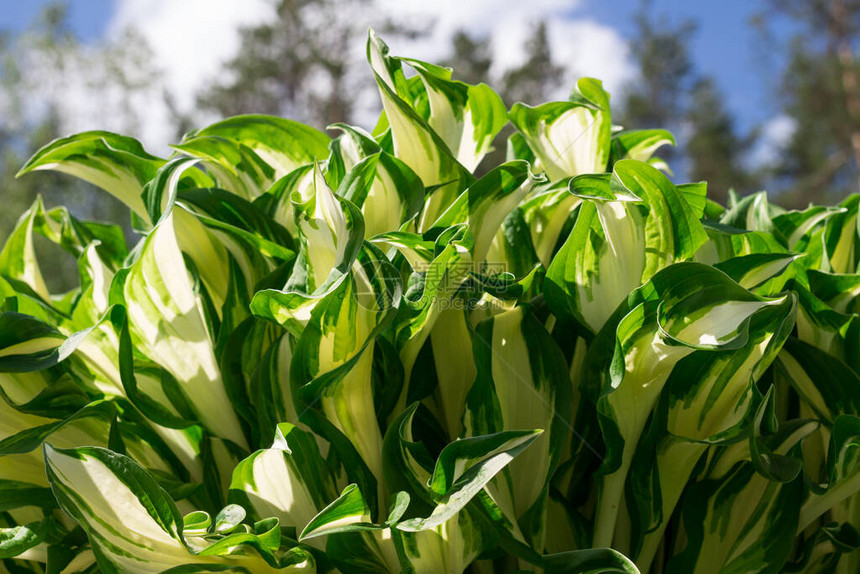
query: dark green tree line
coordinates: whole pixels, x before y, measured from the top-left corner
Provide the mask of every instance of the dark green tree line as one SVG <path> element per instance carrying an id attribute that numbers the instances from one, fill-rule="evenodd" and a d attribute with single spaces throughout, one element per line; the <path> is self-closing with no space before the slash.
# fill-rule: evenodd
<path id="1" fill-rule="evenodd" d="M 779 19 L 789 22 L 796 31 L 785 46 L 778 46 L 787 53 L 785 69 L 781 77 L 779 97 L 783 112 L 792 120 L 795 128 L 776 168 L 777 187 L 788 203 L 801 207 L 810 201 L 818 203 L 836 200 L 846 194 L 859 191 L 860 165 L 860 91 L 858 87 L 858 64 L 855 52 L 860 36 L 860 3 L 856 0 L 770 0 L 766 11 L 758 17 L 758 24 L 766 34 L 769 23 Z M 771 32 L 766 38 L 770 45 L 777 44 Z"/>
<path id="2" fill-rule="evenodd" d="M 109 92 L 119 102 L 127 101 L 158 80 L 158 74 L 148 66 L 152 58 L 143 39 L 132 34 L 125 35 L 114 42 L 95 49 L 86 49 L 70 28 L 66 3 L 49 3 L 31 26 L 19 33 L 0 32 L 0 175 L 0 192 L 3 208 L 0 212 L 0 246 L 12 229 L 19 217 L 40 195 L 47 207 L 65 204 L 75 216 L 84 219 L 120 221 L 128 220 L 126 207 L 88 183 L 52 171 L 37 172 L 18 180 L 14 175 L 36 150 L 52 140 L 69 134 L 69 118 L 64 116 L 65 78 L 78 73 L 90 73 L 86 80 L 95 102 L 105 98 Z M 45 280 L 58 291 L 71 288 L 77 277 L 75 260 L 64 254 L 54 245 L 37 237 L 37 253 L 46 270 Z M 133 133 L 138 132 L 142 121 L 128 105 L 111 111 L 122 116 L 110 118 L 117 127 Z"/>
<path id="3" fill-rule="evenodd" d="M 762 22 L 780 18 L 793 22 L 798 34 L 784 46 L 786 66 L 781 75 L 778 112 L 790 118 L 796 128 L 776 166 L 751 166 L 748 161 L 756 143 L 757 130 L 740 130 L 715 80 L 697 68 L 689 48 L 696 33 L 696 22 L 671 18 L 657 12 L 652 1 L 644 0 L 633 19 L 632 55 L 639 74 L 613 102 L 616 122 L 627 128 L 667 127 L 679 138 L 683 152 L 661 151 L 680 179 L 709 181 L 709 196 L 723 202 L 730 188 L 745 194 L 764 185 L 782 194 L 781 202 L 799 206 L 811 201 L 831 201 L 857 189 L 860 160 L 860 94 L 855 50 L 860 29 L 860 0 L 769 0 Z M 372 0 L 349 3 L 338 0 L 275 0 L 277 19 L 241 30 L 241 49 L 218 76 L 197 91 L 197 110 L 178 110 L 171 93 L 164 91 L 163 98 L 173 117 L 177 137 L 197 125 L 199 109 L 223 116 L 257 112 L 293 117 L 321 127 L 335 121 L 356 121 L 356 107 L 363 94 L 374 91 L 364 74 L 351 74 L 351 58 L 366 33 L 355 14 L 372 6 Z M 0 211 L 0 236 L 6 236 L 18 214 L 41 192 L 49 205 L 62 195 L 84 217 L 104 217 L 117 206 L 93 199 L 88 186 L 46 172 L 16 181 L 13 173 L 38 146 L 65 133 L 63 110 L 48 96 L 36 115 L 26 111 L 35 86 L 25 67 L 29 54 L 38 53 L 50 72 L 84 61 L 107 71 L 92 86 L 94 93 L 109 88 L 130 97 L 158 81 L 157 69 L 134 75 L 126 71 L 151 65 L 147 45 L 138 37 L 85 52 L 70 28 L 63 3 L 50 4 L 39 21 L 23 33 L 0 35 L 0 186 L 7 209 Z M 445 64 L 455 69 L 455 78 L 471 83 L 490 82 L 499 87 L 508 106 L 517 101 L 536 104 L 557 93 L 568 70 L 552 51 L 548 22 L 536 21 L 522 49 L 523 64 L 504 71 L 494 64 L 491 38 L 461 30 L 452 37 Z M 382 22 L 386 34 L 414 37 L 427 31 L 434 23 L 425 21 L 418 27 L 397 21 Z M 140 121 L 129 108 L 123 129 L 134 134 Z M 140 76 L 153 79 L 142 87 Z"/>
<path id="4" fill-rule="evenodd" d="M 680 176 L 691 181 L 707 181 L 709 198 L 725 203 L 730 188 L 742 193 L 756 192 L 760 176 L 742 163 L 755 142 L 755 133 L 741 137 L 714 78 L 697 71 L 689 47 L 696 30 L 696 24 L 689 20 L 674 23 L 666 16 L 656 14 L 650 1 L 646 0 L 641 5 L 635 17 L 635 32 L 631 41 L 632 51 L 640 76 L 630 87 L 622 106 L 621 123 L 627 128 L 667 128 L 675 134 L 683 154 L 664 147 L 659 153 Z"/>

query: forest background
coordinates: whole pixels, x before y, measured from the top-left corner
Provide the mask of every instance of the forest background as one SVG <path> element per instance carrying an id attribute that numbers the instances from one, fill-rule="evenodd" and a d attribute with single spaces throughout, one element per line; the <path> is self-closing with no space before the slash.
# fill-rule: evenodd
<path id="1" fill-rule="evenodd" d="M 263 113 L 293 118 L 320 128 L 339 121 L 372 128 L 379 111 L 375 86 L 363 57 L 366 28 L 373 26 L 397 53 L 454 67 L 454 78 L 470 83 L 488 82 L 510 104 L 520 101 L 533 105 L 566 97 L 577 76 L 600 77 L 612 95 L 613 122 L 626 128 L 667 128 L 675 134 L 678 146 L 662 152 L 678 181 L 709 181 L 709 197 L 725 204 L 731 189 L 741 196 L 764 189 L 775 202 L 789 209 L 834 202 L 860 190 L 860 0 L 734 0 L 690 3 L 679 0 L 537 0 L 528 5 L 508 0 L 435 1 L 391 0 L 73 0 L 0 0 L 0 243 L 4 242 L 19 215 L 40 195 L 49 206 L 64 204 L 79 218 L 125 221 L 124 206 L 85 183 L 46 171 L 16 180 L 15 173 L 34 151 L 52 139 L 83 130 L 104 129 L 138 137 L 152 154 L 162 155 L 188 131 L 232 114 Z M 71 288 L 76 280 L 75 266 L 46 242 L 37 245 L 53 289 Z"/>

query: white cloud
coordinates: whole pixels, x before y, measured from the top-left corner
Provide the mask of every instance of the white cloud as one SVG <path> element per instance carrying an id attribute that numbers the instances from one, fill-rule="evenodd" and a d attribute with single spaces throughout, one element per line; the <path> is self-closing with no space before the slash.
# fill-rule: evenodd
<path id="1" fill-rule="evenodd" d="M 528 5 L 519 0 L 377 0 L 375 7 L 344 2 L 344 14 L 360 27 L 382 28 L 384 18 L 403 20 L 428 29 L 430 33 L 420 38 L 386 37 L 393 54 L 438 62 L 449 54 L 451 36 L 461 28 L 474 35 L 491 38 L 494 59 L 493 76 L 523 62 L 525 43 L 539 20 L 546 20 L 554 60 L 568 69 L 556 98 L 565 98 L 577 76 L 589 75 L 603 79 L 608 90 L 617 98 L 626 80 L 633 77 L 635 70 L 630 60 L 628 46 L 616 30 L 590 20 L 569 16 L 581 3 L 577 0 L 534 0 Z M 165 85 L 175 97 L 177 108 L 202 123 L 213 119 L 204 117 L 194 110 L 195 93 L 240 49 L 239 28 L 271 21 L 275 16 L 273 0 L 119 0 L 115 15 L 109 27 L 109 38 L 117 39 L 126 28 L 133 28 L 145 38 L 153 50 L 156 65 L 162 70 Z M 160 97 L 131 104 L 148 118 L 141 128 L 141 137 L 154 151 L 164 151 L 164 142 L 172 137 L 169 115 Z M 364 74 L 364 46 L 359 44 L 347 55 Z M 359 94 L 356 98 L 361 107 L 375 108 L 374 96 Z M 366 122 L 370 114 L 360 113 L 361 122 Z"/>
<path id="2" fill-rule="evenodd" d="M 161 86 L 149 76 L 149 70 L 143 67 L 128 66 L 118 70 L 111 50 L 122 49 L 119 45 L 108 44 L 86 45 L 61 45 L 55 50 L 47 51 L 39 47 L 39 37 L 26 36 L 15 46 L 17 62 L 21 71 L 16 93 L 25 95 L 19 103 L 23 125 L 37 125 L 49 112 L 56 113 L 62 135 L 91 130 L 105 130 L 134 135 L 152 141 L 166 142 L 173 135 L 170 131 L 167 110 L 160 104 L 148 109 L 148 102 L 161 102 Z M 144 117 L 146 125 L 141 125 Z"/>
<path id="3" fill-rule="evenodd" d="M 749 155 L 748 165 L 753 168 L 770 166 L 776 163 L 790 141 L 796 129 L 796 123 L 794 119 L 784 114 L 780 114 L 769 119 L 762 127 L 759 139 Z"/>
<path id="4" fill-rule="evenodd" d="M 420 0 L 378 0 L 380 12 L 421 24 L 432 22 L 428 35 L 413 41 L 402 42 L 402 46 L 417 52 L 414 57 L 429 59 L 439 59 L 447 55 L 450 44 L 449 40 L 456 31 L 463 29 L 473 35 L 492 37 L 494 48 L 494 54 L 504 69 L 522 62 L 520 55 L 522 43 L 528 36 L 528 29 L 542 19 L 561 18 L 563 12 L 568 12 L 579 5 L 579 0 L 534 0 L 528 4 L 518 0 L 438 0 L 429 2 Z M 374 23 L 368 18 L 368 24 Z"/>
<path id="5" fill-rule="evenodd" d="M 116 38 L 127 28 L 133 28 L 148 42 L 157 61 L 166 74 L 165 79 L 177 98 L 177 104 L 184 109 L 190 109 L 194 102 L 195 91 L 207 80 L 218 72 L 220 66 L 237 53 L 240 46 L 239 28 L 246 26 L 253 26 L 274 19 L 275 13 L 272 3 L 266 0 L 183 0 L 179 2 L 166 0 L 119 0 L 115 15 L 109 26 L 109 36 Z"/>
<path id="6" fill-rule="evenodd" d="M 550 41 L 556 63 L 564 65 L 567 70 L 566 80 L 563 84 L 565 92 L 555 97 L 566 97 L 576 78 L 583 76 L 590 76 L 603 80 L 604 86 L 618 102 L 626 84 L 634 80 L 638 73 L 631 59 L 628 45 L 615 29 L 588 20 L 551 21 L 548 29 Z"/>
<path id="7" fill-rule="evenodd" d="M 450 39 L 455 32 L 462 29 L 474 36 L 490 38 L 493 54 L 492 74 L 498 77 L 506 70 L 522 64 L 525 60 L 525 44 L 540 21 L 546 21 L 550 46 L 554 61 L 564 66 L 567 71 L 557 98 L 566 98 L 576 78 L 588 75 L 604 80 L 605 87 L 613 94 L 620 94 L 624 84 L 635 76 L 635 68 L 631 62 L 627 43 L 615 29 L 585 18 L 570 16 L 581 4 L 576 0 L 534 0 L 527 4 L 519 0 L 440 0 L 429 2 L 418 0 L 380 0 L 383 12 L 418 22 L 433 22 L 428 36 L 414 40 L 396 39 L 389 42 L 393 53 L 433 61 L 446 57 L 450 49 Z"/>
<path id="8" fill-rule="evenodd" d="M 168 153 L 167 145 L 175 138 L 175 127 L 171 125 L 171 116 L 163 99 L 163 89 L 167 89 L 174 98 L 176 107 L 180 112 L 189 113 L 202 123 L 212 120 L 195 112 L 195 96 L 200 87 L 216 75 L 221 66 L 238 52 L 240 45 L 239 28 L 260 24 L 275 17 L 273 4 L 266 0 L 173 0 L 119 0 L 113 17 L 108 28 L 108 41 L 119 41 L 126 31 L 131 30 L 143 37 L 152 51 L 155 66 L 163 76 L 154 83 L 160 83 L 152 97 L 138 98 L 128 104 L 146 120 L 140 125 L 139 136 L 147 147 L 157 153 Z"/>

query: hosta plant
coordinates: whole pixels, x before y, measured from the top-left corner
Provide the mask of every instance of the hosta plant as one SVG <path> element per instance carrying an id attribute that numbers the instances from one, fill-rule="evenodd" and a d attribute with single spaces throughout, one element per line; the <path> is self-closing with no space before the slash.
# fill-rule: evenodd
<path id="1" fill-rule="evenodd" d="M 732 199 L 725 208 L 707 199 L 705 183 L 676 184 L 652 152 L 674 140 L 663 130 L 627 131 L 612 125 L 609 96 L 596 79 L 580 79 L 568 101 L 506 107 L 490 87 L 457 82 L 449 69 L 396 56 L 371 32 L 366 54 L 385 109 L 372 131 L 339 123 L 323 132 L 290 120 L 256 115 L 231 118 L 186 135 L 167 160 L 151 155 L 133 138 L 91 131 L 51 142 L 20 171 L 57 170 L 91 182 L 128 205 L 137 240 L 129 247 L 120 226 L 83 221 L 37 200 L 4 243 L 0 265 L 0 571 L 14 573 L 365 572 L 730 573 L 775 572 L 856 573 L 860 564 L 860 195 L 835 206 L 781 211 L 762 194 Z M 51 293 L 33 247 L 39 234 L 77 258 L 81 285 L 69 293 Z M 505 162 L 488 166 L 496 136 L 511 121 Z"/>

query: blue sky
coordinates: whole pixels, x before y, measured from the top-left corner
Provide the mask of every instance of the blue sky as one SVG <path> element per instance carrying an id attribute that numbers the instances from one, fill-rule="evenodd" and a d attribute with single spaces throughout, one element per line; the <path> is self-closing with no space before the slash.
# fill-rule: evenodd
<path id="1" fill-rule="evenodd" d="M 758 33 L 753 30 L 750 21 L 755 14 L 762 11 L 764 2 L 752 0 L 654 0 L 653 9 L 658 22 L 662 19 L 675 24 L 689 18 L 698 24 L 692 40 L 691 51 L 699 73 L 714 76 L 727 99 L 727 106 L 738 116 L 741 123 L 745 125 L 765 120 L 776 112 L 770 100 L 778 89 L 779 73 L 784 63 L 777 50 L 767 51 Z M 625 37 L 631 37 L 634 27 L 633 16 L 639 4 L 638 0 L 588 0 L 580 11 L 605 24 L 617 27 Z M 788 28 L 785 22 L 776 22 L 777 33 L 787 34 Z"/>
<path id="2" fill-rule="evenodd" d="M 688 19 L 696 23 L 696 31 L 693 35 L 690 48 L 698 73 L 714 77 L 725 99 L 726 107 L 735 118 L 735 126 L 742 136 L 758 128 L 760 139 L 747 158 L 750 165 L 755 166 L 775 161 L 782 147 L 794 129 L 791 120 L 780 114 L 780 89 L 781 75 L 787 63 L 788 41 L 801 30 L 797 24 L 772 14 L 765 18 L 769 39 L 765 39 L 761 31 L 754 28 L 752 19 L 765 13 L 768 3 L 764 0 L 651 0 L 655 22 L 666 21 L 675 25 Z M 630 38 L 634 30 L 634 15 L 639 5 L 639 0 L 587 0 L 579 11 L 604 24 L 616 27 L 625 38 Z"/>
<path id="3" fill-rule="evenodd" d="M 71 24 L 76 33 L 83 39 L 97 39 L 104 33 L 112 15 L 115 5 L 115 0 L 73 0 L 68 4 Z M 47 0 L 0 0 L 0 29 L 6 29 L 19 30 L 31 24 L 48 2 Z"/>
<path id="4" fill-rule="evenodd" d="M 764 8 L 764 0 L 653 0 L 652 8 L 658 22 L 664 20 L 675 24 L 689 17 L 699 25 L 690 46 L 699 73 L 715 76 L 726 99 L 727 108 L 737 117 L 737 127 L 744 131 L 773 120 L 779 110 L 774 94 L 778 88 L 779 73 L 784 63 L 779 49 L 768 49 L 750 24 L 751 17 Z M 158 0 L 69 0 L 71 24 L 75 32 L 87 42 L 96 42 L 109 33 L 117 18 L 127 24 L 156 11 L 150 7 L 169 4 Z M 556 18 L 563 14 L 574 20 L 596 23 L 625 39 L 630 38 L 634 26 L 633 17 L 639 4 L 639 0 L 544 0 L 545 12 Z M 0 29 L 21 29 L 33 21 L 48 0 L 0 0 Z M 452 9 L 464 12 L 455 23 L 459 27 L 472 25 L 470 18 L 481 21 L 474 26 L 487 26 L 475 15 L 480 14 L 474 6 L 500 6 L 497 12 L 511 16 L 511 3 L 504 0 L 469 1 L 468 6 L 448 0 L 435 0 L 421 5 L 437 5 L 441 12 Z M 774 28 L 778 40 L 785 42 L 791 28 L 786 22 L 778 22 Z M 176 76 L 192 82 L 187 73 L 177 72 Z M 224 0 L 221 4 L 232 1 L 242 6 L 247 0 Z M 502 47 L 510 53 L 518 51 L 516 46 Z M 518 7 L 518 14 L 532 14 Z M 417 57 L 426 57 L 420 53 L 408 53 Z M 635 46 L 629 45 L 626 49 L 635 52 Z M 156 42 L 165 36 L 153 36 Z M 170 9 L 175 10 L 178 4 L 171 4 Z M 235 14 L 236 5 L 229 9 Z"/>

